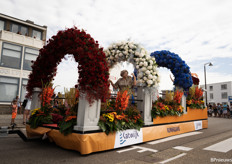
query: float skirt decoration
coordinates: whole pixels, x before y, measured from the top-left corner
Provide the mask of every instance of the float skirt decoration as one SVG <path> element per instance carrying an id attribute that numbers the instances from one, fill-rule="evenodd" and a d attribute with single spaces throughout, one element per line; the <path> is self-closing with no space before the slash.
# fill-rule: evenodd
<path id="1" fill-rule="evenodd" d="M 198 130 L 208 128 L 208 120 L 199 120 L 195 121 L 185 122 L 180 123 L 176 123 L 163 125 L 159 125 L 141 128 L 140 131 L 134 129 L 130 129 L 123 131 L 116 132 L 112 134 L 107 135 L 103 132 L 98 132 L 87 134 L 80 134 L 74 131 L 70 135 L 65 136 L 59 132 L 60 131 L 52 128 L 39 127 L 35 129 L 31 129 L 28 124 L 26 128 L 28 137 L 42 136 L 46 133 L 49 138 L 49 140 L 53 142 L 57 145 L 65 149 L 74 150 L 80 152 L 82 155 L 102 151 L 123 147 L 136 144 L 150 141 L 166 137 L 180 134 Z M 122 137 L 123 140 L 118 139 Z"/>
<path id="2" fill-rule="evenodd" d="M 207 108 L 199 110 L 200 109 L 195 109 L 187 108 L 187 113 L 182 114 L 184 115 L 178 116 L 169 116 L 161 117 L 157 116 L 157 117 L 153 119 L 153 124 L 160 124 L 171 123 L 180 122 L 191 121 L 195 120 L 206 119 L 208 118 L 207 113 Z"/>

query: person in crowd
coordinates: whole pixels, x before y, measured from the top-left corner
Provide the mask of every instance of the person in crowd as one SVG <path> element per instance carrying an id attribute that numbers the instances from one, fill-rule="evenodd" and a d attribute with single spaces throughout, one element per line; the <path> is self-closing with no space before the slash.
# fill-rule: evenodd
<path id="1" fill-rule="evenodd" d="M 16 101 L 19 113 L 20 114 L 22 114 L 21 108 L 21 104 L 20 101 L 19 96 L 16 96 L 16 97 L 12 102 L 15 100 Z M 11 105 L 12 105 L 12 104 L 11 103 Z"/>
<path id="2" fill-rule="evenodd" d="M 209 104 L 208 112 L 208 116 L 211 117 L 213 112 L 212 106 L 213 105 Z"/>
<path id="3" fill-rule="evenodd" d="M 219 102 L 217 105 L 217 112 L 219 117 L 221 117 L 221 106 Z"/>
<path id="4" fill-rule="evenodd" d="M 26 97 L 23 101 L 22 106 L 21 104 L 21 109 L 24 115 L 24 111 L 28 100 Z"/>
<path id="5" fill-rule="evenodd" d="M 215 103 L 214 102 L 213 107 L 214 117 L 217 117 L 217 107 Z"/>
<path id="6" fill-rule="evenodd" d="M 119 89 L 120 92 L 125 90 L 127 89 L 131 90 L 135 85 L 136 87 L 136 78 L 134 74 L 132 72 L 131 76 L 132 75 L 134 80 L 132 80 L 132 77 L 128 76 L 128 71 L 126 70 L 122 70 L 120 74 L 121 76 L 115 84 L 110 80 L 109 81 L 111 85 L 112 85 L 114 89 Z"/>
<path id="7" fill-rule="evenodd" d="M 230 118 L 230 108 L 228 104 L 227 107 L 227 118 Z"/>
<path id="8" fill-rule="evenodd" d="M 28 97 L 27 101 L 24 112 L 23 119 L 23 123 L 25 126 L 25 123 L 29 120 L 31 108 L 31 99 L 29 98 Z"/>
<path id="9" fill-rule="evenodd" d="M 224 104 L 222 110 L 223 110 L 222 114 L 225 119 L 227 116 L 227 104 Z"/>
<path id="10" fill-rule="evenodd" d="M 230 105 L 230 116 L 232 119 L 232 105 Z"/>
<path id="11" fill-rule="evenodd" d="M 224 105 L 220 104 L 220 108 L 221 106 L 220 111 L 220 116 L 223 117 L 223 106 Z"/>
<path id="12" fill-rule="evenodd" d="M 18 108 L 17 101 L 18 100 L 14 99 L 11 104 L 12 113 L 11 126 L 16 126 L 15 121 L 16 115 L 17 117 L 17 112 Z"/>

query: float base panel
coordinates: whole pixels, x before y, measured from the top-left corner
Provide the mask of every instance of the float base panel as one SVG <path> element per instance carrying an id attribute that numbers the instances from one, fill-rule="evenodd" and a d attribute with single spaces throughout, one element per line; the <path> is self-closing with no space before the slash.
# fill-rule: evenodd
<path id="1" fill-rule="evenodd" d="M 28 124 L 26 128 L 28 137 L 42 136 L 46 133 L 50 140 L 54 142 L 59 146 L 65 149 L 74 150 L 79 152 L 82 154 L 88 154 L 101 151 L 113 149 L 115 148 L 116 134 L 116 133 L 111 134 L 107 135 L 103 132 L 99 132 L 88 134 L 86 134 L 72 133 L 66 136 L 65 136 L 59 132 L 59 130 L 41 127 L 39 127 L 35 129 L 31 129 L 29 125 Z M 163 138 L 166 137 L 176 135 L 193 131 L 197 130 L 196 125 L 194 121 L 189 122 L 175 123 L 162 125 L 158 125 L 149 127 L 145 127 L 141 128 L 142 132 L 142 141 L 145 142 Z M 201 129 L 208 128 L 208 120 L 200 120 L 201 125 Z"/>
<path id="2" fill-rule="evenodd" d="M 153 119 L 153 123 L 154 125 L 170 123 L 181 122 L 188 121 L 199 120 L 208 119 L 207 110 L 207 108 L 203 109 L 195 109 L 187 108 L 187 113 L 182 114 L 184 115 L 178 116 L 169 116 L 161 117 L 157 116 L 157 117 Z"/>

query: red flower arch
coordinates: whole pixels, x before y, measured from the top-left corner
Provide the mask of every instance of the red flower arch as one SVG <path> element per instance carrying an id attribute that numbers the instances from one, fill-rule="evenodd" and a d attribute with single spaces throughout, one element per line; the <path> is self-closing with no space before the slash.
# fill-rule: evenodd
<path id="1" fill-rule="evenodd" d="M 108 82 L 109 74 L 109 70 L 106 61 L 105 53 L 103 52 L 103 48 L 99 48 L 99 44 L 88 34 L 83 30 L 82 31 L 74 27 L 63 31 L 59 31 L 56 35 L 52 37 L 42 49 L 40 49 L 40 53 L 37 59 L 32 66 L 32 71 L 29 77 L 27 88 L 28 93 L 27 96 L 31 96 L 32 94 L 33 88 L 37 87 L 42 88 L 42 83 L 47 83 L 51 81 L 56 74 L 58 64 L 60 63 L 62 58 L 67 54 L 73 54 L 75 59 L 78 64 L 78 74 L 79 72 L 78 86 L 81 93 L 85 93 L 89 102 L 93 102 L 93 100 L 104 99 L 107 97 L 108 90 L 109 86 Z"/>

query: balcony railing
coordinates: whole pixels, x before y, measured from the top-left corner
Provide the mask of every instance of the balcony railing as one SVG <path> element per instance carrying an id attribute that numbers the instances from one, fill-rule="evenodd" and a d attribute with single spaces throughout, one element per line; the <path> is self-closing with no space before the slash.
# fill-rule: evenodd
<path id="1" fill-rule="evenodd" d="M 45 43 L 46 42 L 38 39 L 35 39 L 31 37 L 26 36 L 18 34 L 8 31 L 0 30 L 0 40 L 16 43 L 25 45 L 37 48 L 42 48 Z"/>

